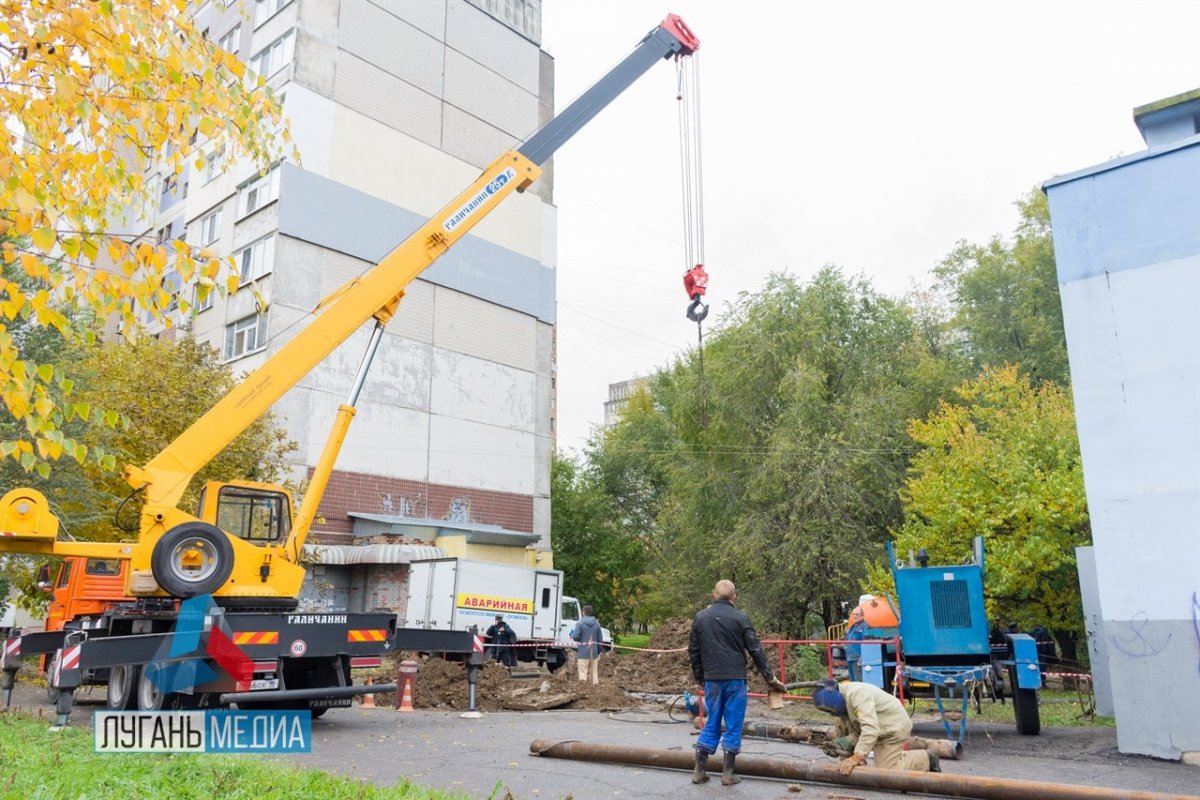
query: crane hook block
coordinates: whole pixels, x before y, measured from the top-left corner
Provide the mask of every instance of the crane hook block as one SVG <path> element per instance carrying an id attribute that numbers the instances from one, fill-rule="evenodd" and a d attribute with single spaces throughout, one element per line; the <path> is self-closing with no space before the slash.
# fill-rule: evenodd
<path id="1" fill-rule="evenodd" d="M 697 264 L 685 274 L 683 280 L 686 293 L 690 299 L 695 300 L 703 296 L 706 292 L 708 281 L 708 275 L 701 264 Z"/>
<path id="2" fill-rule="evenodd" d="M 697 264 L 685 274 L 683 280 L 686 293 L 692 301 L 686 312 L 688 319 L 698 323 L 704 320 L 710 308 L 701 299 L 706 293 L 708 281 L 708 275 L 701 264 Z"/>

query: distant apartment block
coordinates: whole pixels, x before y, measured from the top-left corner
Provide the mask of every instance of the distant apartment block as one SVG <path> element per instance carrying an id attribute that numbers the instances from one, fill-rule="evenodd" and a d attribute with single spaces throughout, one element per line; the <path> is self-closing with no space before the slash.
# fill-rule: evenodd
<path id="1" fill-rule="evenodd" d="M 648 390 L 649 384 L 649 377 L 637 377 L 609 385 L 609 398 L 604 404 L 604 428 L 611 428 L 619 421 L 621 413 L 626 407 L 633 396 L 639 391 Z"/>

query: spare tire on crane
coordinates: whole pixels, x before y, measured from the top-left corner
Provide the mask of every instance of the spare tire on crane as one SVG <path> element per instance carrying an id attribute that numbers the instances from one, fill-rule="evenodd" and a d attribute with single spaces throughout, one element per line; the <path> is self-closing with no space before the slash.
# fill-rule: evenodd
<path id="1" fill-rule="evenodd" d="M 225 584 L 232 572 L 234 557 L 233 547 L 227 535 L 217 527 L 204 522 L 192 521 L 175 526 L 156 542 L 151 555 L 151 570 L 158 585 L 171 596 L 184 599 L 213 592 Z"/>

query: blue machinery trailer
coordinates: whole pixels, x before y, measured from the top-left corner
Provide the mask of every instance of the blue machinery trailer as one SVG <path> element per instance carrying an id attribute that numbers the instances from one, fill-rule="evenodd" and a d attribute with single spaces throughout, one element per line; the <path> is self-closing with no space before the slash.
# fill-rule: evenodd
<path id="1" fill-rule="evenodd" d="M 984 550 L 982 537 L 975 537 L 972 556 L 963 564 L 950 566 L 930 566 L 924 548 L 906 560 L 898 559 L 893 544 L 888 542 L 887 553 L 901 610 L 899 628 L 867 629 L 866 639 L 900 637 L 901 651 L 898 657 L 891 643 L 863 641 L 861 654 L 862 680 L 890 691 L 898 684 L 905 695 L 930 694 L 935 698 L 948 738 L 962 740 L 965 735 L 968 705 L 976 690 L 990 690 L 997 699 L 1005 697 L 1002 676 L 1007 677 L 1008 691 L 1013 701 L 1018 734 L 1035 736 L 1041 731 L 1037 692 L 1041 686 L 1042 676 L 1035 639 L 1024 633 L 1006 633 L 1003 640 L 991 645 L 983 592 Z M 957 738 L 945 716 L 943 698 L 953 698 L 961 694 L 961 717 Z"/>

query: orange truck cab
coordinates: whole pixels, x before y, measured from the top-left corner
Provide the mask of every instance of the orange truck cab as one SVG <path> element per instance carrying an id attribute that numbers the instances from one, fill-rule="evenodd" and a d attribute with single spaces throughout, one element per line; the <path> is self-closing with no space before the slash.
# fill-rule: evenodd
<path id="1" fill-rule="evenodd" d="M 48 581 L 43 584 L 43 590 L 52 594 L 44 627 L 46 631 L 60 630 L 79 618 L 102 615 L 112 603 L 133 601 L 125 593 L 125 572 L 128 566 L 128 560 L 91 558 L 72 556 L 64 558 L 55 581 L 51 586 Z"/>

